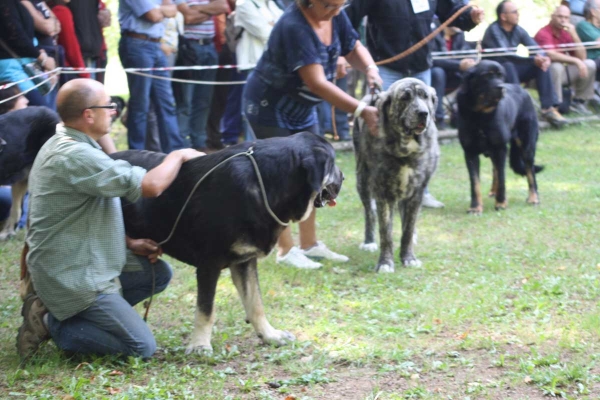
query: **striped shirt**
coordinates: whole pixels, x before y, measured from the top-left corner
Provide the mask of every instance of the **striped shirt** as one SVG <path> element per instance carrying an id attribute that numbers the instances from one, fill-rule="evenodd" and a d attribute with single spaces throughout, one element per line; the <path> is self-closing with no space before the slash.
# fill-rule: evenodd
<path id="1" fill-rule="evenodd" d="M 215 35 L 215 26 L 213 17 L 209 19 L 202 23 L 198 24 L 186 24 L 184 27 L 184 32 L 183 37 L 190 39 L 212 39 Z M 197 5 L 208 5 L 210 2 L 210 0 L 186 0 L 189 7 Z"/>
<path id="2" fill-rule="evenodd" d="M 29 178 L 30 203 L 29 208 L 30 227 L 26 239 L 30 248 L 27 258 L 27 265 L 37 292 L 44 304 L 57 319 L 64 320 L 84 310 L 92 304 L 98 295 L 119 292 L 120 286 L 117 279 L 127 261 L 124 226 L 119 197 L 124 197 L 133 202 L 141 197 L 141 183 L 146 171 L 121 160 L 116 161 L 107 156 L 96 142 L 84 133 L 59 125 L 56 134 L 46 142 L 35 159 Z"/>

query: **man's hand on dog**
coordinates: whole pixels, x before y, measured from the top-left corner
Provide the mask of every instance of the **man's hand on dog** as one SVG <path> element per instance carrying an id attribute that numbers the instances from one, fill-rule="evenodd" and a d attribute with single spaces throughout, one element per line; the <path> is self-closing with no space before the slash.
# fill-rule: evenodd
<path id="1" fill-rule="evenodd" d="M 156 263 L 158 259 L 163 253 L 162 249 L 157 243 L 150 239 L 133 239 L 126 236 L 126 244 L 127 248 L 131 250 L 134 254 L 147 257 L 151 263 Z"/>
<path id="2" fill-rule="evenodd" d="M 206 155 L 206 153 L 198 151 L 192 148 L 185 148 L 187 149 L 182 149 L 174 151 L 174 153 L 178 153 L 182 158 L 182 162 L 186 162 L 192 159 Z"/>

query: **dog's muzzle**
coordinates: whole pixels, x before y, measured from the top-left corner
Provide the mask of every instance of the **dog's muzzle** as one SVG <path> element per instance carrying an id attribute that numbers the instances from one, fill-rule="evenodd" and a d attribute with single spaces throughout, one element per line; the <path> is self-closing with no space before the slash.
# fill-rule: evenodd
<path id="1" fill-rule="evenodd" d="M 327 205 L 333 208 L 337 203 L 336 199 L 341 189 L 342 183 L 345 178 L 342 172 L 338 170 L 334 175 L 332 182 L 327 183 L 321 191 L 315 198 L 313 205 L 317 208 L 321 208 Z"/>

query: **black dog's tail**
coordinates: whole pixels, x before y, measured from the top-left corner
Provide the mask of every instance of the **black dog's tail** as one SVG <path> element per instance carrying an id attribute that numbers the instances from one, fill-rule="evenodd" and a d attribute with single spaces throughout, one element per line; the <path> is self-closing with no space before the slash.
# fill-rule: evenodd
<path id="1" fill-rule="evenodd" d="M 509 158 L 510 166 L 515 173 L 522 176 L 526 176 L 525 164 L 521 154 L 520 150 L 515 141 L 516 140 L 512 138 L 510 148 L 510 156 Z M 545 168 L 542 166 L 534 165 L 534 172 L 536 173 L 540 172 Z"/>

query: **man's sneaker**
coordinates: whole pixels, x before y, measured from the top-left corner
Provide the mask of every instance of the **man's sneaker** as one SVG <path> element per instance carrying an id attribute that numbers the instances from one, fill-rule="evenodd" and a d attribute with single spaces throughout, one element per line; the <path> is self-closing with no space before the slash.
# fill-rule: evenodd
<path id="1" fill-rule="evenodd" d="M 340 262 L 346 262 L 350 259 L 348 257 L 334 252 L 327 248 L 325 244 L 318 240 L 316 245 L 306 250 L 302 250 L 303 254 L 309 258 L 318 260 L 325 259 Z"/>
<path id="2" fill-rule="evenodd" d="M 585 116 L 589 116 L 593 114 L 587 107 L 584 101 L 579 99 L 575 99 L 571 102 L 570 106 L 570 110 L 580 115 Z"/>
<path id="3" fill-rule="evenodd" d="M 275 262 L 289 265 L 297 268 L 304 269 L 316 269 L 321 268 L 322 264 L 311 260 L 306 256 L 305 256 L 300 248 L 293 246 L 288 253 L 283 256 L 277 255 Z"/>
<path id="4" fill-rule="evenodd" d="M 544 119 L 553 126 L 559 128 L 563 126 L 567 123 L 566 119 L 560 114 L 556 108 L 552 107 L 547 110 L 543 111 L 542 112 L 541 114 Z"/>
<path id="5" fill-rule="evenodd" d="M 35 353 L 41 344 L 50 338 L 49 332 L 43 320 L 44 316 L 48 312 L 38 295 L 30 294 L 25 300 L 21 311 L 24 321 L 18 331 L 17 340 L 17 350 L 20 357 L 25 359 Z"/>
<path id="6" fill-rule="evenodd" d="M 428 208 L 443 208 L 444 204 L 436 199 L 429 193 L 425 193 L 423 196 L 422 202 L 422 206 Z"/>

